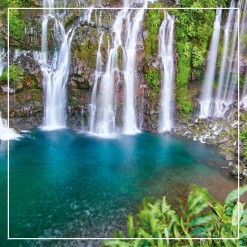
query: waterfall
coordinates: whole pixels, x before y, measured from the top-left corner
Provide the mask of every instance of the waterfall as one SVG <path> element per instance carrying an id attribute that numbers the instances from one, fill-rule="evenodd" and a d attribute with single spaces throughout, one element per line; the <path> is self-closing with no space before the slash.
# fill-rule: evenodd
<path id="1" fill-rule="evenodd" d="M 229 43 L 230 30 L 232 22 L 233 14 L 233 9 L 230 9 L 225 27 L 224 34 L 223 54 L 222 56 L 221 63 L 220 73 L 218 85 L 218 89 L 216 99 L 217 100 L 221 99 L 222 95 L 223 85 L 225 77 L 226 69 L 227 57 L 228 53 Z M 226 72 L 229 73 L 229 71 Z M 232 8 L 232 5 L 231 6 Z"/>
<path id="2" fill-rule="evenodd" d="M 235 19 L 235 23 L 233 32 L 232 37 L 231 53 L 230 54 L 228 70 L 227 74 L 226 85 L 224 95 L 224 99 L 222 99 L 226 102 L 227 106 L 231 105 L 234 102 L 234 92 L 238 82 L 238 75 L 237 77 L 238 71 L 238 64 L 237 45 L 238 23 L 238 14 L 236 11 Z M 235 99 L 236 102 L 238 100 L 236 99 Z"/>
<path id="3" fill-rule="evenodd" d="M 94 128 L 94 133 L 102 135 L 106 135 L 106 136 L 115 132 L 115 117 L 114 94 L 114 82 L 116 81 L 118 82 L 120 78 L 120 71 L 118 67 L 118 49 L 122 47 L 122 42 L 121 37 L 122 35 L 123 21 L 127 14 L 127 10 L 121 10 L 118 14 L 112 28 L 112 32 L 114 33 L 113 42 L 113 47 L 109 50 L 108 55 L 108 60 L 106 66 L 106 70 L 102 77 L 100 83 L 99 94 L 99 98 L 97 106 L 96 105 L 97 115 L 96 120 Z"/>
<path id="4" fill-rule="evenodd" d="M 2 75 L 4 68 L 4 57 L 5 53 L 4 48 L 3 49 L 0 45 L 0 77 Z"/>
<path id="5" fill-rule="evenodd" d="M 244 44 L 243 40 L 245 33 L 246 35 L 247 29 L 247 1 L 245 0 L 246 1 L 241 1 L 242 5 L 241 7 L 242 11 L 242 16 L 240 30 L 240 56 L 243 56 L 244 53 L 244 49 L 246 49 L 246 47 Z M 247 109 L 247 71 L 246 73 L 245 82 L 244 87 L 242 91 L 241 100 L 240 104 L 241 104 L 246 111 Z"/>
<path id="6" fill-rule="evenodd" d="M 48 129 L 55 129 L 67 126 L 66 125 L 66 105 L 67 99 L 66 84 L 68 77 L 70 66 L 70 47 L 73 35 L 74 30 L 72 28 L 66 33 L 63 27 L 60 22 L 56 22 L 56 27 L 55 29 L 58 36 L 60 31 L 61 35 L 61 40 L 63 40 L 59 51 L 54 53 L 51 64 L 42 64 L 43 77 L 43 83 L 45 87 L 45 106 L 44 127 Z"/>
<path id="7" fill-rule="evenodd" d="M 112 46 L 108 51 L 108 57 L 106 65 L 105 72 L 103 73 L 96 68 L 95 77 L 91 101 L 90 118 L 90 124 L 89 128 L 90 132 L 101 135 L 106 136 L 110 135 L 116 132 L 116 121 L 115 117 L 116 113 L 116 107 L 117 99 L 115 98 L 117 85 L 121 82 L 123 77 L 124 85 L 123 118 L 123 132 L 126 134 L 134 134 L 138 132 L 135 108 L 135 92 L 136 70 L 136 48 L 138 35 L 142 21 L 143 21 L 145 8 L 147 7 L 147 1 L 145 1 L 143 7 L 136 11 L 129 11 L 127 7 L 129 7 L 129 1 L 125 1 L 125 6 L 126 8 L 118 12 L 116 19 L 111 30 L 112 32 Z M 97 60 L 97 68 L 102 62 L 100 53 L 101 41 L 99 41 Z M 122 54 L 122 65 L 119 64 L 119 58 Z"/>
<path id="8" fill-rule="evenodd" d="M 1 111 L 0 113 L 0 140 L 16 139 L 21 136 L 15 132 L 17 131 L 13 130 L 15 129 L 8 128 L 8 124 L 6 120 L 1 117 Z M 0 45 L 0 76 L 2 75 L 4 68 L 4 54 L 5 56 L 4 47 L 3 49 Z"/>
<path id="9" fill-rule="evenodd" d="M 221 65 L 219 78 L 216 98 L 214 102 L 214 117 L 224 117 L 225 112 L 228 108 L 231 103 L 232 103 L 231 97 L 229 94 L 228 96 L 229 90 L 233 92 L 234 90 L 233 86 L 229 87 L 229 83 L 231 74 L 235 51 L 238 27 L 238 16 L 236 12 L 235 14 L 235 18 L 233 18 L 235 10 L 231 9 L 230 9 L 228 14 L 227 21 L 225 25 L 224 35 L 223 52 L 221 60 Z M 229 51 L 229 44 L 231 36 L 231 34 L 232 32 L 232 44 L 231 43 L 230 54 Z M 230 7 L 233 8 L 235 7 L 235 4 L 233 0 Z M 233 32 L 231 31 L 233 25 L 234 25 Z M 227 64 L 227 60 L 228 62 L 228 67 Z"/>
<path id="10" fill-rule="evenodd" d="M 66 34 L 64 27 L 60 21 L 56 17 L 53 9 L 48 10 L 44 10 L 44 15 L 42 25 L 42 49 L 41 56 L 39 56 L 37 60 L 39 61 L 43 75 L 44 98 L 45 102 L 44 113 L 43 128 L 47 130 L 52 130 L 60 128 L 64 128 L 66 125 L 66 104 L 67 98 L 66 83 L 68 78 L 70 66 L 70 48 L 75 28 L 74 30 L 73 26 Z M 55 36 L 60 43 L 60 48 L 53 53 L 49 57 L 48 44 L 48 24 L 50 19 L 54 19 L 55 23 L 54 26 L 54 30 Z M 45 7 L 54 8 L 54 1 L 43 1 L 43 6 Z"/>
<path id="11" fill-rule="evenodd" d="M 170 131 L 173 125 L 173 100 L 174 78 L 174 57 L 173 44 L 174 22 L 174 18 L 167 13 L 165 13 L 165 18 L 162 23 L 159 32 L 159 56 L 162 62 L 163 70 L 162 76 L 161 93 L 161 99 L 160 103 L 161 107 L 161 111 L 159 121 L 159 131 L 162 132 L 166 131 Z"/>
<path id="12" fill-rule="evenodd" d="M 98 81 L 101 76 L 102 76 L 103 68 L 103 63 L 101 51 L 101 44 L 102 46 L 104 32 L 102 30 L 100 37 L 98 47 L 96 63 L 96 68 L 94 78 L 94 82 L 92 94 L 90 108 L 90 115 L 89 126 L 89 130 L 90 132 L 94 132 L 95 117 L 97 100 L 97 91 Z"/>
<path id="13" fill-rule="evenodd" d="M 7 140 L 16 139 L 20 137 L 22 135 L 17 134 L 15 130 L 11 128 L 8 128 L 8 124 L 6 120 L 1 117 L 1 111 L 0 113 L 0 140 L 4 140 L 3 141 Z"/>
<path id="14" fill-rule="evenodd" d="M 220 25 L 221 21 L 222 9 L 218 9 L 216 14 L 216 18 L 214 22 L 214 29 L 211 42 L 209 54 L 207 61 L 207 65 L 206 74 L 203 84 L 202 91 L 202 95 L 200 101 L 200 109 L 199 118 L 206 118 L 210 116 L 211 114 L 212 107 L 213 87 L 215 73 L 216 69 L 216 65 L 218 50 L 218 45 L 220 37 Z"/>
<path id="15" fill-rule="evenodd" d="M 125 48 L 126 58 L 126 64 L 124 72 L 125 91 L 124 118 L 123 129 L 124 133 L 129 134 L 134 134 L 138 132 L 136 120 L 135 103 L 135 92 L 136 70 L 136 48 L 138 35 L 142 21 L 144 17 L 144 12 L 147 5 L 147 0 L 141 9 L 137 11 L 135 16 L 131 22 L 131 17 L 132 11 L 128 13 L 126 20 L 127 24 L 127 40 Z"/>

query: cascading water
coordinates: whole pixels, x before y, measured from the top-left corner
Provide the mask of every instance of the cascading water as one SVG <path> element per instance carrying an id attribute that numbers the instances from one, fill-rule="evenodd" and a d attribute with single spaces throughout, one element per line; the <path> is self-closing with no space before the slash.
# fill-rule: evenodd
<path id="1" fill-rule="evenodd" d="M 116 85 L 120 82 L 122 76 L 123 76 L 125 88 L 123 122 L 123 132 L 127 134 L 134 134 L 138 132 L 135 108 L 135 92 L 136 70 L 136 51 L 137 39 L 141 24 L 144 17 L 144 12 L 148 2 L 146 0 L 142 8 L 135 12 L 130 11 L 126 8 L 120 11 L 117 16 L 112 28 L 113 37 L 112 46 L 108 52 L 108 58 L 105 71 L 103 74 L 98 74 L 98 70 L 96 68 L 95 80 L 91 102 L 90 121 L 90 127 L 89 125 L 90 132 L 101 135 L 106 136 L 110 135 L 116 132 L 115 119 L 116 104 L 114 97 L 116 89 Z M 119 65 L 119 51 L 122 55 L 122 65 Z M 99 84 L 99 89 L 97 93 L 99 97 L 96 103 L 96 91 Z M 125 0 L 124 7 L 129 7 L 129 2 Z M 123 42 L 123 34 L 126 30 L 126 37 Z M 99 61 L 97 58 L 97 66 L 99 66 Z M 100 76 L 101 77 L 100 82 L 98 82 Z"/>
<path id="2" fill-rule="evenodd" d="M 53 9 L 48 10 L 44 10 L 44 15 L 42 25 L 42 53 L 38 58 L 43 74 L 44 95 L 45 101 L 45 110 L 43 124 L 43 128 L 47 130 L 52 130 L 60 128 L 64 128 L 66 125 L 66 103 L 67 99 L 66 84 L 68 77 L 70 66 L 70 48 L 74 32 L 73 26 L 66 34 L 63 24 L 57 19 Z M 47 47 L 48 39 L 47 32 L 48 34 L 48 24 L 50 19 L 54 19 L 55 22 L 54 27 L 54 31 L 55 35 L 61 43 L 60 48 L 53 53 L 51 57 L 48 57 L 49 52 Z M 54 7 L 54 1 L 44 1 L 42 6 L 52 8 Z"/>
<path id="3" fill-rule="evenodd" d="M 173 101 L 174 79 L 174 56 L 173 45 L 174 23 L 174 17 L 169 15 L 168 13 L 165 13 L 165 18 L 161 25 L 159 32 L 159 56 L 162 62 L 163 70 L 162 76 L 161 95 L 160 106 L 161 104 L 161 110 L 159 121 L 159 131 L 162 132 L 166 131 L 170 131 L 173 125 Z"/>
<path id="4" fill-rule="evenodd" d="M 15 129 L 8 128 L 8 124 L 6 120 L 1 117 L 1 111 L 0 113 L 0 140 L 16 139 L 21 136 L 15 132 L 17 131 L 13 130 Z M 5 53 L 3 48 L 0 45 L 0 76 L 2 75 L 4 68 L 4 57 Z"/>
<path id="5" fill-rule="evenodd" d="M 2 75 L 4 68 L 4 54 L 5 56 L 4 47 L 3 49 L 0 45 L 0 75 Z"/>
<path id="6" fill-rule="evenodd" d="M 223 100 L 225 101 L 227 106 L 231 105 L 234 101 L 234 95 L 235 87 L 236 89 L 238 78 L 237 80 L 238 68 L 237 42 L 238 26 L 238 14 L 236 10 L 235 18 L 235 22 L 232 38 L 231 52 L 230 54 L 228 70 L 226 81 L 226 84 L 224 92 L 224 96 Z M 236 99 L 235 99 L 236 102 L 238 100 Z"/>
<path id="7" fill-rule="evenodd" d="M 18 134 L 17 134 L 15 130 L 11 128 L 8 128 L 8 124 L 6 120 L 1 117 L 1 111 L 0 114 L 0 140 L 6 141 L 5 140 L 17 139 L 18 138 L 22 136 Z"/>
<path id="8" fill-rule="evenodd" d="M 97 99 L 97 91 L 98 81 L 101 76 L 102 76 L 103 72 L 103 63 L 101 51 L 101 44 L 102 46 L 104 32 L 102 31 L 100 36 L 98 48 L 97 54 L 96 67 L 94 78 L 94 82 L 92 94 L 90 108 L 90 113 L 89 128 L 89 132 L 93 132 L 94 130 L 95 118 Z"/>
<path id="9" fill-rule="evenodd" d="M 246 47 L 243 41 L 245 33 L 246 35 L 247 29 L 247 2 L 246 0 L 241 2 L 243 6 L 241 6 L 242 12 L 242 17 L 240 29 L 240 55 L 243 55 L 244 51 L 245 48 L 246 50 Z M 240 105 L 246 110 L 247 110 L 247 71 L 246 74 L 244 87 L 242 92 L 241 97 Z"/>
<path id="10" fill-rule="evenodd" d="M 106 70 L 102 77 L 100 84 L 99 93 L 99 98 L 98 103 L 96 106 L 96 119 L 94 127 L 92 128 L 94 133 L 106 136 L 115 132 L 115 109 L 113 97 L 114 91 L 114 80 L 118 81 L 120 77 L 120 71 L 118 67 L 118 49 L 122 47 L 122 42 L 121 37 L 122 31 L 123 21 L 127 13 L 127 10 L 123 10 L 118 13 L 115 22 L 112 28 L 112 32 L 114 33 L 113 43 L 113 47 L 109 50 L 108 55 L 108 60 L 106 66 Z"/>
<path id="11" fill-rule="evenodd" d="M 199 118 L 206 118 L 210 116 L 211 114 L 212 107 L 213 87 L 214 78 L 215 74 L 217 57 L 218 51 L 218 45 L 220 37 L 220 25 L 221 21 L 222 11 L 221 9 L 218 9 L 216 14 L 216 18 L 214 22 L 214 29 L 210 47 L 209 55 L 207 61 L 207 65 L 206 74 L 203 85 L 202 90 L 202 95 L 200 101 L 200 109 Z"/>
<path id="12" fill-rule="evenodd" d="M 124 117 L 123 128 L 124 133 L 129 134 L 134 134 L 138 132 L 136 120 L 135 103 L 135 92 L 136 70 L 136 51 L 137 39 L 141 23 L 144 17 L 144 12 L 147 5 L 147 0 L 142 7 L 136 14 L 131 22 L 131 16 L 132 12 L 129 12 L 126 19 L 128 32 L 127 35 L 127 40 L 125 48 L 126 61 L 126 65 L 124 70 L 125 92 Z"/>
<path id="13" fill-rule="evenodd" d="M 229 91 L 233 91 L 235 90 L 231 87 L 229 88 L 230 75 L 233 68 L 232 67 L 236 45 L 237 32 L 238 28 L 238 22 L 237 18 L 238 18 L 237 14 L 234 9 L 230 9 L 228 14 L 227 21 L 225 25 L 224 35 L 223 52 L 221 60 L 221 65 L 219 78 L 217 92 L 215 101 L 213 102 L 214 106 L 214 117 L 224 117 L 224 115 L 229 106 L 232 102 L 231 98 L 229 95 L 227 98 L 228 92 Z M 233 8 L 235 7 L 235 3 L 233 0 L 230 7 Z M 230 50 L 230 54 L 229 51 L 229 47 L 230 37 L 232 42 Z M 234 26 L 233 28 L 233 32 L 231 32 L 232 30 L 232 26 Z M 233 18 L 234 16 L 234 12 L 235 14 L 235 18 Z"/>

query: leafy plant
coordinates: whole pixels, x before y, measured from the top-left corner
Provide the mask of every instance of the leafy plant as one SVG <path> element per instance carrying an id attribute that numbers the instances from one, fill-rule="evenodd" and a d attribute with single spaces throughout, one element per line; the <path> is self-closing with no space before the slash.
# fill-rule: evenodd
<path id="1" fill-rule="evenodd" d="M 19 78 L 19 69 L 17 65 L 11 65 L 9 68 L 9 80 L 12 81 L 13 81 Z M 8 79 L 8 70 L 6 69 L 0 77 L 0 81 L 5 81 L 5 83 Z"/>
<path id="2" fill-rule="evenodd" d="M 244 160 L 247 160 L 247 130 L 242 130 L 240 134 L 240 138 L 243 143 L 243 154 Z"/>
<path id="3" fill-rule="evenodd" d="M 171 246 L 222 246 L 230 247 L 239 246 L 246 246 L 247 242 L 247 209 L 244 209 L 244 204 L 238 202 L 238 189 L 232 191 L 227 197 L 223 205 L 213 198 L 211 194 L 204 188 L 195 185 L 188 198 L 187 205 L 187 211 L 182 209 L 183 213 L 179 214 L 170 207 L 167 202 L 165 197 L 161 200 L 159 200 L 154 203 L 149 203 L 144 200 L 142 208 L 136 217 L 129 216 L 128 223 L 128 238 L 140 238 L 132 240 L 112 240 L 104 242 L 104 246 L 119 247 L 130 247 L 134 246 L 139 247 L 158 246 L 156 247 Z M 227 240 L 209 239 L 206 241 L 194 241 L 190 238 L 238 238 L 238 224 L 240 232 L 239 240 Z M 240 195 L 244 194 L 247 190 L 247 185 L 240 189 Z M 179 241 L 173 240 L 169 240 L 168 238 L 185 238 Z M 118 237 L 124 237 L 124 234 L 120 233 Z M 161 238 L 166 238 L 168 239 L 159 239 Z"/>
<path id="4" fill-rule="evenodd" d="M 164 16 L 164 12 L 162 10 L 158 10 L 154 9 L 155 10 L 149 9 L 146 14 L 145 22 L 147 30 L 148 30 L 148 35 L 144 43 L 146 56 L 150 56 L 157 53 L 158 51 L 158 36 L 160 25 L 162 21 Z M 149 6 L 152 8 L 156 8 L 161 7 L 161 4 L 159 3 L 155 3 Z"/>
<path id="5" fill-rule="evenodd" d="M 14 39 L 18 39 L 17 40 L 22 38 L 24 34 L 25 26 L 24 20 L 20 17 L 20 15 L 19 10 L 14 9 L 9 12 L 9 22 L 10 34 Z"/>
<path id="6" fill-rule="evenodd" d="M 192 110 L 192 105 L 190 97 L 188 93 L 188 84 L 192 74 L 194 79 L 195 78 L 199 79 L 204 69 L 203 65 L 205 60 L 208 46 L 213 30 L 213 23 L 215 16 L 215 10 L 208 10 L 195 9 L 191 10 L 173 10 L 172 12 L 176 17 L 176 25 L 175 34 L 177 45 L 177 53 L 178 55 L 177 60 L 176 83 L 176 98 L 180 114 L 185 118 Z M 180 3 L 181 7 L 190 7 L 194 8 L 211 7 L 218 7 L 219 5 L 225 5 L 222 0 L 220 3 L 215 0 L 203 1 L 205 0 L 181 0 Z"/>
<path id="7" fill-rule="evenodd" d="M 159 83 L 160 75 L 159 71 L 158 71 L 154 69 L 150 69 L 148 70 L 147 70 L 145 74 L 145 78 L 148 83 L 152 89 L 153 90 L 152 95 L 154 97 L 156 97 L 158 94 L 159 89 L 159 85 L 158 85 Z"/>
<path id="8" fill-rule="evenodd" d="M 25 27 L 24 16 L 23 17 L 24 12 L 20 10 L 16 9 L 11 9 L 9 12 L 9 18 L 10 36 L 16 40 L 23 38 L 24 34 Z M 2 2 L 0 5 L 1 6 L 3 7 L 3 12 L 5 17 L 7 17 L 7 9 L 10 7 L 17 7 L 15 8 L 22 7 L 33 7 L 37 6 L 33 0 L 2 0 Z"/>

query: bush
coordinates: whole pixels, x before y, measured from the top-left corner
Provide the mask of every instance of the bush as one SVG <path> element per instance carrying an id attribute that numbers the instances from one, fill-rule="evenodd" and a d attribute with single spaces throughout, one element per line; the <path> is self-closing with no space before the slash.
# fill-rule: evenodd
<path id="1" fill-rule="evenodd" d="M 157 97 L 159 90 L 159 86 L 160 72 L 154 69 L 151 69 L 147 70 L 145 74 L 145 78 L 148 84 L 149 84 L 153 91 L 152 92 L 152 97 Z"/>
<path id="2" fill-rule="evenodd" d="M 19 77 L 19 67 L 16 65 L 11 65 L 9 68 L 9 79 L 10 81 L 14 81 L 18 79 Z M 7 82 L 8 78 L 8 69 L 5 69 L 5 70 L 1 76 L 0 77 L 0 81 L 4 81 Z"/>
<path id="3" fill-rule="evenodd" d="M 240 134 L 240 138 L 243 143 L 243 156 L 244 160 L 247 160 L 247 130 L 242 130 Z"/>
<path id="4" fill-rule="evenodd" d="M 192 105 L 191 101 L 190 96 L 187 91 L 189 79 L 191 74 L 198 77 L 198 80 L 201 75 L 204 68 L 203 64 L 206 56 L 208 44 L 213 31 L 213 23 L 215 16 L 215 10 L 176 10 L 172 13 L 176 16 L 176 24 L 175 35 L 177 43 L 177 53 L 178 55 L 177 60 L 176 83 L 176 98 L 178 106 L 178 109 L 182 116 L 186 117 L 192 110 Z M 195 8 L 208 7 L 217 7 L 218 5 L 217 1 L 215 0 L 206 1 L 202 0 L 181 0 L 181 7 L 191 7 Z M 186 97 L 182 95 L 186 93 Z"/>
<path id="5" fill-rule="evenodd" d="M 170 246 L 203 246 L 207 247 L 216 246 L 223 246 L 230 247 L 247 245 L 247 211 L 242 203 L 237 201 L 238 195 L 238 190 L 232 191 L 227 197 L 223 205 L 213 198 L 205 188 L 195 186 L 188 197 L 187 204 L 187 211 L 184 209 L 180 210 L 184 213 L 179 214 L 171 209 L 170 205 L 168 205 L 165 197 L 161 200 L 156 201 L 153 205 L 144 200 L 143 207 L 135 218 L 129 215 L 128 224 L 128 238 L 186 238 L 179 241 L 174 240 L 152 239 L 118 240 L 112 240 L 104 242 L 104 246 L 119 247 L 130 247 L 134 246 L 138 247 L 159 246 L 157 247 Z M 194 241 L 190 238 L 238 238 L 238 223 L 240 231 L 239 240 L 224 240 L 210 239 L 206 241 Z M 247 185 L 240 189 L 240 196 L 247 191 Z M 124 237 L 124 234 L 119 233 L 117 237 Z M 238 214 L 239 207 L 239 216 Z"/>
<path id="6" fill-rule="evenodd" d="M 147 9 L 145 20 L 146 29 L 148 30 L 148 35 L 144 43 L 145 50 L 146 56 L 150 56 L 158 53 L 158 35 L 160 26 L 162 21 L 164 17 L 164 11 L 162 10 L 155 10 L 149 9 L 148 11 Z M 159 3 L 155 3 L 149 6 L 152 8 L 157 8 L 161 7 L 161 4 Z"/>

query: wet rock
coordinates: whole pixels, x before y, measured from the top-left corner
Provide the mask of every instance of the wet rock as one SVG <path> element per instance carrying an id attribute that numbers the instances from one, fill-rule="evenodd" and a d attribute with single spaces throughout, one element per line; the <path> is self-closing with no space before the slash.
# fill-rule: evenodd
<path id="1" fill-rule="evenodd" d="M 247 169 L 245 169 L 242 171 L 242 175 L 245 177 L 247 177 Z"/>
<path id="2" fill-rule="evenodd" d="M 238 166 L 236 165 L 234 165 L 230 167 L 230 174 L 234 176 L 238 176 Z"/>
<path id="3" fill-rule="evenodd" d="M 2 90 L 4 93 L 8 93 L 8 91 L 11 95 L 12 94 L 16 92 L 16 90 L 7 86 L 1 86 Z"/>
<path id="4" fill-rule="evenodd" d="M 222 139 L 217 142 L 218 145 L 220 145 L 224 143 L 227 143 L 229 139 L 226 137 Z"/>

